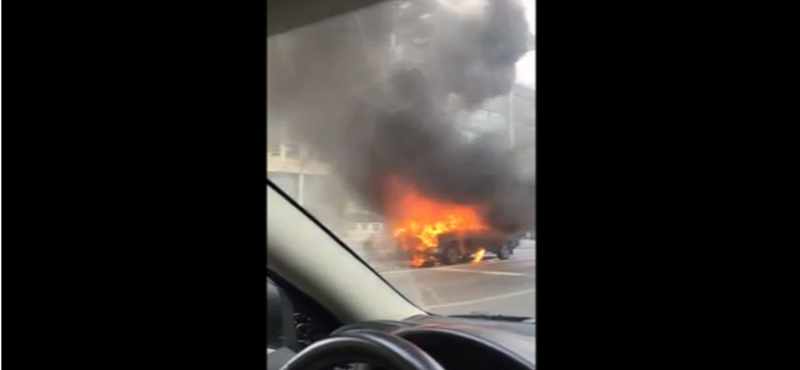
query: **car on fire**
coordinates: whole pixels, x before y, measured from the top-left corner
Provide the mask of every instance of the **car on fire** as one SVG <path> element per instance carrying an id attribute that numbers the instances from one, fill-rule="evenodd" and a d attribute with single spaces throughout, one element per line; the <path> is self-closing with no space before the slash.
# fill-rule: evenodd
<path id="1" fill-rule="evenodd" d="M 427 246 L 420 242 L 415 243 L 420 246 L 409 253 L 412 265 L 421 266 L 430 266 L 435 264 L 452 265 L 469 261 L 478 262 L 484 258 L 486 252 L 493 253 L 499 260 L 508 260 L 519 245 L 522 235 L 511 235 L 494 231 L 478 230 L 480 231 L 458 231 L 442 233 L 437 236 L 437 246 Z M 405 236 L 405 240 L 399 242 L 407 245 L 414 242 L 415 236 Z"/>

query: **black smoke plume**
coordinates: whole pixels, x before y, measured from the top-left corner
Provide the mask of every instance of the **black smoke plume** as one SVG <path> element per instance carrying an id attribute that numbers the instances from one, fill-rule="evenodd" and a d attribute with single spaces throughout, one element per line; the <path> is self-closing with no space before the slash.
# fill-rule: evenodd
<path id="1" fill-rule="evenodd" d="M 397 60 L 391 48 L 391 30 L 401 31 L 394 23 L 400 8 L 381 5 L 272 38 L 269 42 L 268 78 L 270 114 L 288 122 L 292 132 L 315 149 L 372 209 L 381 213 L 386 200 L 384 183 L 390 175 L 410 180 L 427 196 L 454 203 L 488 205 L 485 218 L 496 229 L 509 232 L 534 229 L 535 187 L 532 179 L 523 178 L 515 167 L 511 151 L 478 139 L 470 141 L 457 129 L 456 112 L 474 110 L 488 99 L 510 93 L 515 80 L 515 63 L 528 51 L 530 35 L 521 5 L 511 0 L 490 0 L 482 11 L 465 15 L 425 2 L 415 2 L 430 8 L 428 45 L 420 47 L 416 58 Z"/>

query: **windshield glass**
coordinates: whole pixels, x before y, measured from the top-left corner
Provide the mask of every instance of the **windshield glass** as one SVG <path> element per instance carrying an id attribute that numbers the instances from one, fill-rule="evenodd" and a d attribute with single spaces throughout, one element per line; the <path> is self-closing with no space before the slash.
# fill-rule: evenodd
<path id="1" fill-rule="evenodd" d="M 323 223 L 411 301 L 430 312 L 444 314 L 481 313 L 535 317 L 535 134 L 536 130 L 535 71 L 535 0 L 416 0 L 386 2 L 268 38 L 268 178 Z"/>

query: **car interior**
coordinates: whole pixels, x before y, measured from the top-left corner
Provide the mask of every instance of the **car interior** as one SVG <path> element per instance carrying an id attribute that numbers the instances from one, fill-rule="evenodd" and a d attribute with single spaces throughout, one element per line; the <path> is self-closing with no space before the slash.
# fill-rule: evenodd
<path id="1" fill-rule="evenodd" d="M 409 301 L 369 265 L 293 199 L 267 179 L 267 369 L 308 370 L 348 369 L 423 370 L 456 369 L 535 369 L 535 320 L 527 318 L 485 315 L 443 316 L 427 312 Z M 379 2 L 374 0 L 281 0 L 268 2 L 268 37 Z"/>

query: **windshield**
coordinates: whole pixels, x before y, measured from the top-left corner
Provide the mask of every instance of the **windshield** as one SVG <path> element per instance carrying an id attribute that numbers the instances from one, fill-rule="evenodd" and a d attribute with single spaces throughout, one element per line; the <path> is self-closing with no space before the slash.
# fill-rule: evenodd
<path id="1" fill-rule="evenodd" d="M 535 317 L 536 242 L 535 237 L 535 0 L 418 0 L 386 2 L 268 38 L 268 178 L 330 229 L 405 296 L 423 309 L 440 314 L 464 314 L 479 313 Z"/>

